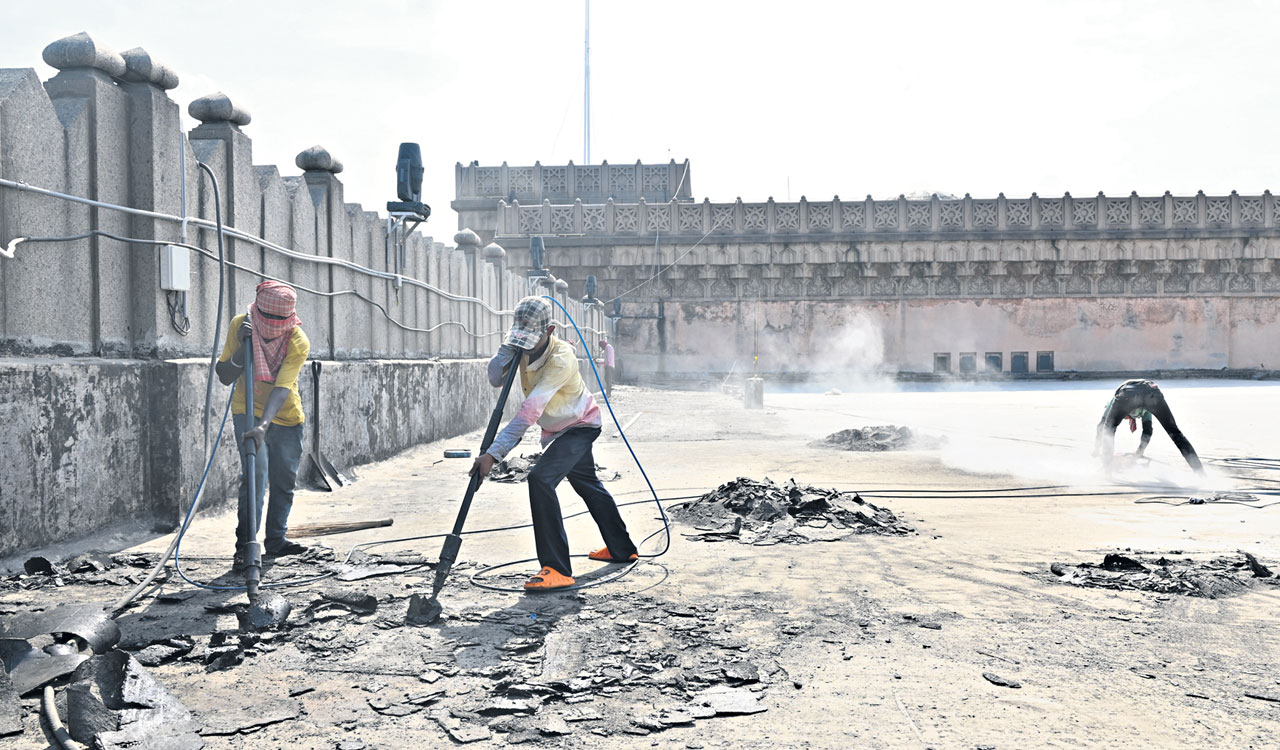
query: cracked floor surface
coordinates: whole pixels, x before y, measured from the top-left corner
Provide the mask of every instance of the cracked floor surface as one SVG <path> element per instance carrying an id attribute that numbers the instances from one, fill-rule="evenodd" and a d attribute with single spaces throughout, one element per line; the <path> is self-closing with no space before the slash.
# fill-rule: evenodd
<path id="1" fill-rule="evenodd" d="M 130 651 L 185 635 L 193 648 L 148 670 L 198 717 L 207 748 L 383 748 L 463 743 L 476 747 L 779 748 L 1269 747 L 1280 723 L 1277 621 L 1280 591 L 1267 586 L 1224 600 L 1083 588 L 1045 578 L 1050 562 L 1098 562 L 1106 552 L 1129 550 L 1227 555 L 1242 550 L 1276 563 L 1280 507 L 1136 505 L 1133 495 L 1090 495 L 1159 484 L 1153 493 L 1187 497 L 1198 492 L 1168 439 L 1157 429 L 1148 465 L 1123 465 L 1111 485 L 1089 456 L 1094 426 L 1114 382 L 839 393 L 766 393 L 766 409 L 750 412 L 724 394 L 616 388 L 615 407 L 623 423 L 642 414 L 627 432 L 661 496 L 702 493 L 740 475 L 855 490 L 912 523 L 917 534 L 759 547 L 686 538 L 695 529 L 674 525 L 670 552 L 612 583 L 574 593 L 535 596 L 481 591 L 467 579 L 478 567 L 534 556 L 528 528 L 468 537 L 444 595 L 445 620 L 426 629 L 401 627 L 407 596 L 430 588 L 430 569 L 351 582 L 326 581 L 286 593 L 295 606 L 288 630 L 234 643 L 235 616 L 208 608 L 243 600 L 233 592 L 202 592 L 173 602 L 146 599 L 119 619 Z M 475 447 L 479 433 L 421 447 L 359 471 L 360 482 L 333 493 L 299 493 L 292 520 L 299 523 L 395 518 L 394 527 L 315 539 L 344 556 L 352 543 L 447 531 L 465 487 L 467 461 L 441 460 L 444 447 Z M 1269 416 L 1280 403 L 1276 385 L 1221 381 L 1170 381 L 1164 386 L 1180 425 L 1204 457 L 1275 456 L 1280 444 Z M 861 453 L 814 449 L 808 443 L 839 430 L 889 422 L 946 438 L 937 450 Z M 208 580 L 226 574 L 235 518 L 226 512 L 200 518 L 184 543 L 194 576 Z M 524 486 L 485 483 L 468 520 L 468 529 L 506 526 L 529 519 Z M 73 585 L 3 590 L 0 616 L 55 602 L 110 600 L 118 586 Z M 623 502 L 645 498 L 644 482 L 619 439 L 607 427 L 596 448 L 596 461 L 623 475 L 606 486 Z M 1274 472 L 1218 468 L 1210 482 L 1215 490 L 1267 487 Z M 372 593 L 378 606 L 371 614 L 315 604 L 326 594 Z M 588 516 L 567 522 L 572 551 L 583 554 L 600 543 Z M 653 505 L 632 505 L 623 514 L 637 538 L 660 528 Z M 132 538 L 109 545 L 109 552 L 160 553 L 168 537 Z M 374 548 L 372 553 L 437 555 L 439 539 Z M 46 748 L 26 700 L 25 730 L 12 747 Z M 302 575 L 318 562 L 275 565 L 265 576 Z M 209 672 L 209 660 L 238 650 L 243 660 Z M 589 578 L 610 569 L 575 559 L 578 575 Z M 51 559 L 93 548 L 89 541 L 49 551 Z M 537 566 L 505 570 L 500 581 L 513 585 Z M 567 486 L 560 492 L 566 514 L 583 509 Z M 1117 450 L 1133 450 L 1137 439 L 1121 434 Z M 190 591 L 172 575 L 163 591 Z M 515 452 L 537 450 L 532 437 Z"/>

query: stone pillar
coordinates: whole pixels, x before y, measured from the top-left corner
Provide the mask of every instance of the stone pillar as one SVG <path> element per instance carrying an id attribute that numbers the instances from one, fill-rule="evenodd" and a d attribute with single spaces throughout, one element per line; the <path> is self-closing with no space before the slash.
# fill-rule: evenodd
<path id="1" fill-rule="evenodd" d="M 224 93 L 218 92 L 193 100 L 188 107 L 189 115 L 202 123 L 189 132 L 193 157 L 207 165 L 216 176 L 224 226 L 238 228 L 256 235 L 260 227 L 260 188 L 253 172 L 251 140 L 240 129 L 251 121 L 251 115 L 236 104 Z M 259 277 L 227 269 L 226 307 L 223 313 L 227 318 L 246 311 L 253 298 Z M 226 260 L 258 270 L 263 270 L 262 249 L 252 244 L 223 237 Z M 201 170 L 196 170 L 189 179 L 189 194 L 196 193 L 191 188 L 192 180 L 198 181 L 202 203 L 201 217 L 211 220 L 215 218 L 211 183 Z M 217 273 L 215 268 L 206 278 L 204 294 L 216 300 Z M 216 248 L 217 238 L 211 229 L 200 233 L 203 247 Z"/>
<path id="2" fill-rule="evenodd" d="M 56 352 L 65 355 L 92 354 L 96 333 L 94 315 L 97 286 L 88 261 L 91 245 L 89 240 L 72 243 L 12 245 L 16 237 L 63 236 L 88 229 L 89 207 L 8 189 L 0 189 L 0 248 L 8 246 L 16 252 L 12 257 L 0 259 L 0 322 L 0 346 L 6 354 Z M 0 176 L 64 192 L 74 171 L 66 164 L 68 130 L 33 69 L 0 70 Z M 83 162 L 76 171 L 83 175 Z"/>
<path id="3" fill-rule="evenodd" d="M 465 262 L 466 283 L 463 293 L 473 297 L 481 297 L 481 282 L 480 237 L 469 228 L 465 228 L 455 234 L 453 238 L 458 251 L 462 254 Z M 465 323 L 472 335 L 463 334 L 462 353 L 471 356 L 479 356 L 484 342 L 475 337 L 483 333 L 482 327 L 484 308 L 474 303 L 467 303 L 463 309 L 463 314 L 460 320 Z"/>
<path id="4" fill-rule="evenodd" d="M 493 285 L 493 292 L 489 299 L 491 306 L 499 310 L 506 309 L 507 287 L 506 283 L 508 274 L 505 269 L 506 250 L 495 242 L 490 242 L 483 250 L 485 259 L 492 269 Z M 502 315 L 486 311 L 488 324 L 486 332 L 503 330 L 505 319 Z M 487 339 L 485 342 L 489 349 L 496 349 L 496 343 Z"/>
<path id="5" fill-rule="evenodd" d="M 178 77 L 172 70 L 156 61 L 141 47 L 121 53 L 127 67 L 121 87 L 128 99 L 129 119 L 129 178 L 132 207 L 180 216 L 184 207 L 182 193 L 183 151 L 179 107 L 165 93 L 178 85 Z M 206 349 L 209 337 L 202 337 L 198 346 L 177 331 L 170 319 L 168 300 L 170 296 L 180 311 L 187 293 L 171 293 L 160 289 L 158 246 L 144 245 L 131 247 L 132 278 L 136 286 L 131 298 L 133 347 L 136 355 L 170 357 L 189 356 Z M 130 218 L 130 236 L 147 239 L 180 240 L 180 226 L 136 216 Z M 192 267 L 210 265 L 193 256 L 190 261 Z M 181 325 L 182 315 L 179 311 L 177 321 Z"/>
<path id="6" fill-rule="evenodd" d="M 115 82 L 127 72 L 123 56 L 96 43 L 89 35 L 83 32 L 54 42 L 44 49 L 43 60 L 60 72 L 44 85 L 67 130 L 67 192 L 118 205 L 128 205 L 130 199 L 127 136 L 129 128 L 128 98 Z M 96 237 L 88 241 L 90 276 L 89 313 L 93 353 L 102 356 L 128 356 L 133 348 L 130 327 L 134 291 L 129 247 L 114 241 Z M 131 230 L 127 215 L 108 209 L 75 207 L 68 209 L 78 230 L 97 229 L 124 236 Z M 74 246 L 61 248 L 66 252 L 73 252 Z"/>
<path id="7" fill-rule="evenodd" d="M 317 253 L 350 261 L 352 254 L 343 197 L 343 184 L 334 176 L 343 170 L 341 162 L 334 158 L 322 146 L 314 146 L 299 153 L 295 159 L 296 166 L 304 170 L 304 178 L 315 209 L 317 232 Z M 330 299 L 327 306 L 328 319 L 325 323 L 328 335 L 327 345 L 332 359 L 344 359 L 344 353 L 351 345 L 351 323 L 354 304 L 365 304 L 347 296 Z M 327 265 L 321 275 L 322 291 L 352 288 L 352 272 Z"/>

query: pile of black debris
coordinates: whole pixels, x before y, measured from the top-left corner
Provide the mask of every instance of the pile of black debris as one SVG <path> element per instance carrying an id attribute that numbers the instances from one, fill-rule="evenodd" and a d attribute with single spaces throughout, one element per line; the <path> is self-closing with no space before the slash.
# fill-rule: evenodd
<path id="1" fill-rule="evenodd" d="M 488 478 L 492 481 L 511 484 L 525 482 L 530 472 L 543 454 L 539 452 L 531 455 L 522 454 L 518 457 L 501 460 L 495 463 Z M 596 472 L 602 481 L 614 481 L 621 478 L 620 472 L 609 473 L 605 467 L 595 464 Z"/>
<path id="2" fill-rule="evenodd" d="M 936 449 L 944 441 L 940 438 L 914 433 L 909 427 L 892 425 L 878 425 L 842 430 L 832 434 L 821 440 L 811 444 L 811 447 L 823 447 L 851 451 L 868 452 L 915 449 Z"/>
<path id="3" fill-rule="evenodd" d="M 769 480 L 760 481 L 739 477 L 694 500 L 672 507 L 673 517 L 696 528 L 698 532 L 685 537 L 706 541 L 736 540 L 741 543 L 761 546 L 787 542 L 834 541 L 858 534 L 906 535 L 914 532 L 914 528 L 886 508 L 876 506 L 863 500 L 858 494 L 797 484 L 792 478 L 782 487 Z"/>
<path id="4" fill-rule="evenodd" d="M 1053 580 L 1083 586 L 1121 590 L 1136 590 L 1216 599 L 1234 596 L 1247 592 L 1255 585 L 1280 583 L 1271 570 L 1250 553 L 1240 552 L 1240 557 L 1216 557 L 1210 558 L 1172 557 L 1181 553 L 1172 551 L 1169 555 L 1108 553 L 1100 564 L 1082 563 L 1075 566 L 1057 562 L 1050 565 Z"/>
<path id="5" fill-rule="evenodd" d="M 75 584 L 100 584 L 120 586 L 133 586 L 144 578 L 156 561 L 157 556 L 137 553 L 124 553 L 113 555 L 97 552 L 87 552 L 59 561 L 40 556 L 31 557 L 24 562 L 22 572 L 0 578 L 0 590 L 28 590 L 59 587 Z"/>

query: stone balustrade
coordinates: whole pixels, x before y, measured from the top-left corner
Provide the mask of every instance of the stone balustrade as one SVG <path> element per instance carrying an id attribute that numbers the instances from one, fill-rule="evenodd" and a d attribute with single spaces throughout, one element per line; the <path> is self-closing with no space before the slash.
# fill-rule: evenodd
<path id="1" fill-rule="evenodd" d="M 838 196 L 830 201 L 766 202 L 696 203 L 682 200 L 586 203 L 579 199 L 562 206 L 545 197 L 539 204 L 499 201 L 496 237 L 554 235 L 621 238 L 660 235 L 726 235 L 738 237 L 772 237 L 782 235 L 849 236 L 865 238 L 917 238 L 1048 237 L 1082 235 L 1108 237 L 1225 235 L 1276 229 L 1279 209 L 1271 192 L 1243 197 L 1233 191 L 1230 195 L 1145 196 L 1110 197 L 1100 193 L 1095 197 L 1077 198 L 1068 193 L 1060 197 L 997 198 L 911 199 L 876 200 L 842 201 Z"/>
<path id="2" fill-rule="evenodd" d="M 532 166 L 507 166 L 487 167 L 476 164 L 456 166 L 456 203 L 485 202 L 502 199 L 536 203 L 543 200 L 554 202 L 621 200 L 626 201 L 648 200 L 657 201 L 677 200 L 687 202 L 692 200 L 688 159 L 679 164 L 673 160 L 666 164 L 611 164 L 606 161 L 596 165 L 543 165 L 538 161 Z"/>

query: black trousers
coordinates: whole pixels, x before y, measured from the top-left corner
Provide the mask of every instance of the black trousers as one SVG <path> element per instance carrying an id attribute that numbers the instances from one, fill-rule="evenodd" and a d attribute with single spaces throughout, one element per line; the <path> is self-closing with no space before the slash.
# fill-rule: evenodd
<path id="1" fill-rule="evenodd" d="M 1136 409 L 1145 409 L 1151 413 L 1164 429 L 1189 465 L 1196 471 L 1202 471 L 1202 465 L 1192 445 L 1179 428 L 1160 389 L 1152 385 L 1123 388 L 1118 390 L 1109 410 L 1099 425 L 1099 431 L 1103 440 L 1103 459 L 1109 461 L 1114 451 L 1114 434 L 1117 427 L 1129 413 Z"/>
<path id="2" fill-rule="evenodd" d="M 600 428 L 581 427 L 568 430 L 555 439 L 539 459 L 527 478 L 537 553 L 540 564 L 572 577 L 569 547 L 556 489 L 560 482 L 567 477 L 572 488 L 584 501 L 599 530 L 606 546 L 616 559 L 626 559 L 637 552 L 614 500 L 596 475 L 592 445 L 601 433 Z"/>

